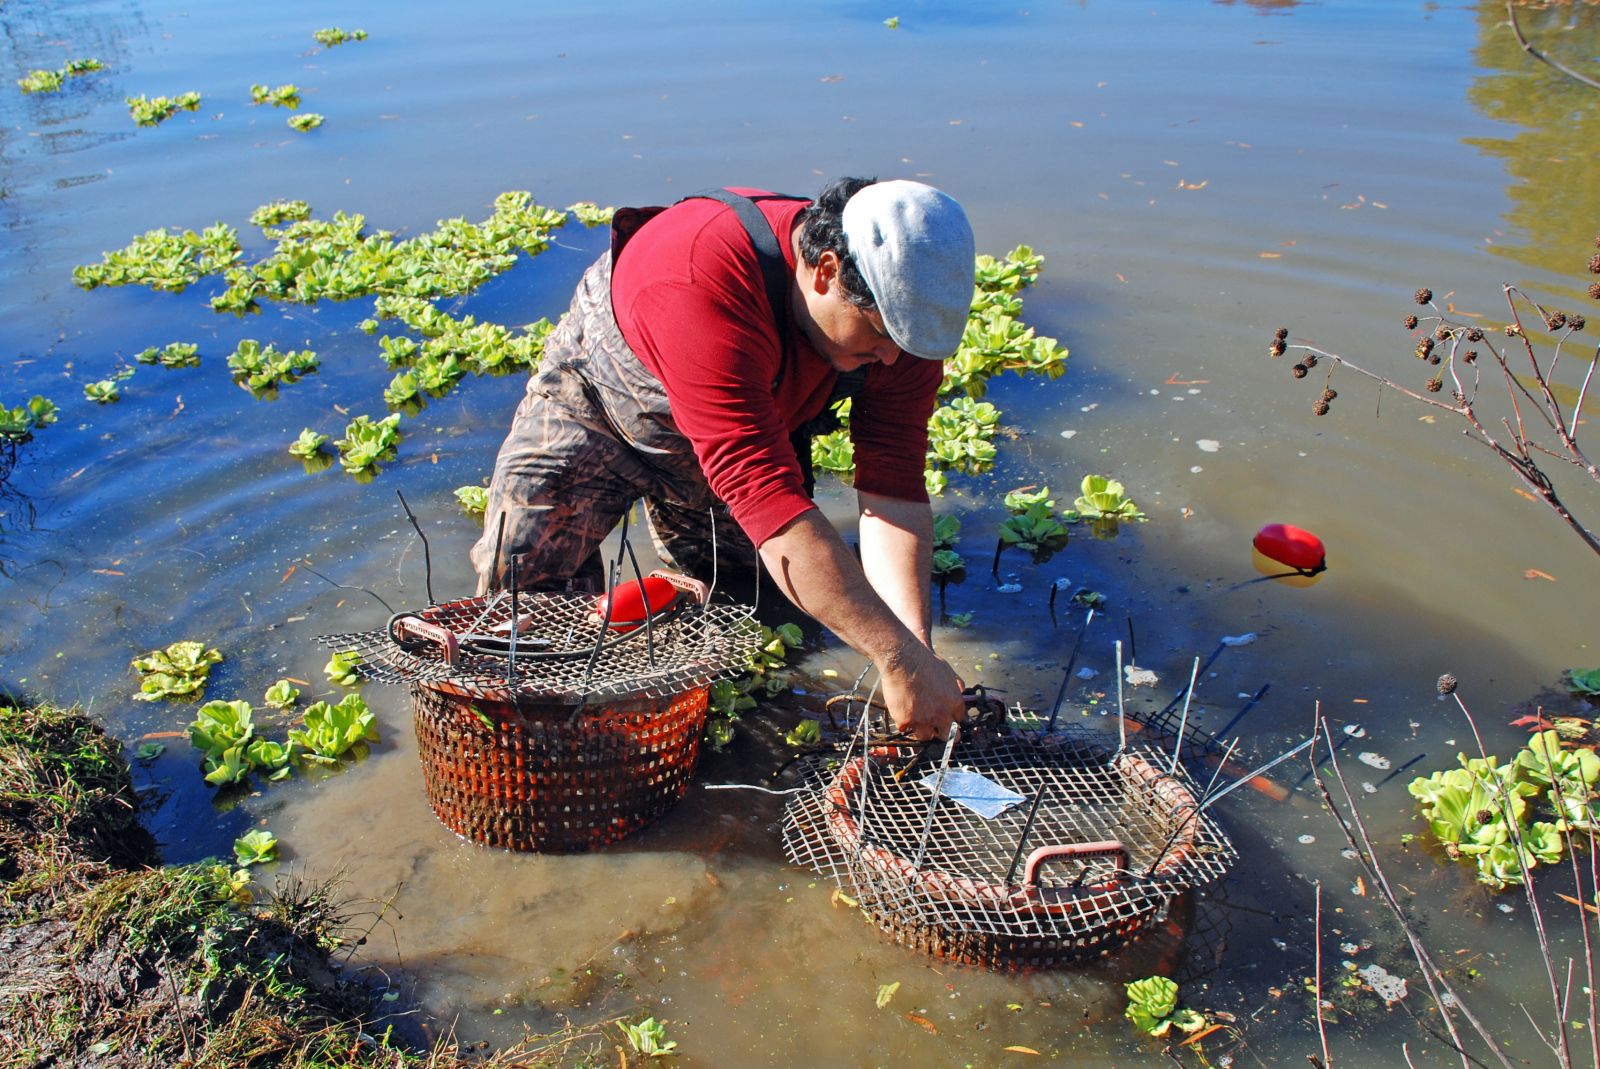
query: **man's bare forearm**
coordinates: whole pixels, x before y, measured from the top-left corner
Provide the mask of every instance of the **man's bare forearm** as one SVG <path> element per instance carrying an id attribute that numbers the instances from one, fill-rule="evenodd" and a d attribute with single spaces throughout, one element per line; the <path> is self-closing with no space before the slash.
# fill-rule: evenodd
<path id="1" fill-rule="evenodd" d="M 904 624 L 926 645 L 931 646 L 931 611 L 930 588 L 932 530 L 931 511 L 926 502 L 910 502 L 862 492 L 859 496 L 861 561 L 866 577 L 878 595 Z"/>

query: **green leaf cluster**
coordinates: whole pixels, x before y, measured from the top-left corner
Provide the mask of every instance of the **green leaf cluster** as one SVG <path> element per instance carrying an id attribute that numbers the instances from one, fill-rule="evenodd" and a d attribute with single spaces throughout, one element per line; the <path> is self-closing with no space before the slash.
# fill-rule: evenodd
<path id="1" fill-rule="evenodd" d="M 58 418 L 58 407 L 44 396 L 35 395 L 27 404 L 9 407 L 0 405 L 0 442 L 19 442 L 28 440 L 34 431 L 56 422 Z"/>
<path id="2" fill-rule="evenodd" d="M 270 343 L 264 346 L 252 339 L 242 339 L 234 352 L 226 360 L 235 381 L 254 393 L 269 394 L 279 385 L 296 382 L 302 376 L 316 370 L 319 364 L 317 354 L 309 350 L 280 353 Z"/>
<path id="3" fill-rule="evenodd" d="M 349 41 L 363 41 L 367 39 L 368 35 L 364 29 L 358 29 L 347 31 L 337 27 L 317 29 L 312 35 L 317 42 L 328 49 Z"/>
<path id="4" fill-rule="evenodd" d="M 209 649 L 201 641 L 177 641 L 162 649 L 154 650 L 132 661 L 131 666 L 140 676 L 140 692 L 134 700 L 151 701 L 166 699 L 194 699 L 202 694 L 212 665 L 223 661 L 223 656 L 217 649 Z"/>
<path id="5" fill-rule="evenodd" d="M 737 680 L 721 680 L 710 684 L 705 740 L 715 752 L 721 752 L 731 743 L 734 736 L 734 723 L 740 719 L 743 713 L 756 707 L 758 701 L 751 692 L 759 687 L 760 681 L 755 676 L 747 676 Z"/>
<path id="6" fill-rule="evenodd" d="M 992 442 L 999 423 L 1000 412 L 992 403 L 979 401 L 967 396 L 960 396 L 935 409 L 930 419 L 927 464 L 930 469 L 977 474 L 990 470 L 998 452 Z"/>
<path id="7" fill-rule="evenodd" d="M 352 650 L 334 652 L 324 667 L 324 674 L 335 684 L 347 687 L 359 686 L 362 681 L 358 668 L 362 661 L 359 652 Z"/>
<path id="8" fill-rule="evenodd" d="M 39 69 L 31 71 L 17 83 L 24 93 L 35 93 L 54 92 L 60 89 L 68 78 L 103 69 L 103 65 L 96 59 L 69 60 L 65 66 L 56 70 Z"/>
<path id="9" fill-rule="evenodd" d="M 120 380 L 116 377 L 85 384 L 83 391 L 85 399 L 102 405 L 113 403 L 120 399 Z"/>
<path id="10" fill-rule="evenodd" d="M 276 236 L 272 229 L 283 223 L 309 219 L 311 209 L 305 200 L 287 200 L 279 199 L 257 208 L 248 219 L 251 224 L 260 228 L 270 236 Z"/>
<path id="11" fill-rule="evenodd" d="M 165 96 L 147 97 L 143 95 L 125 98 L 131 116 L 139 126 L 157 126 L 180 109 L 194 111 L 199 108 L 201 101 L 200 93 L 191 91 L 171 98 Z"/>
<path id="12" fill-rule="evenodd" d="M 999 533 L 1000 541 L 1007 546 L 1013 546 L 1037 553 L 1058 548 L 1067 542 L 1067 529 L 1054 512 L 1054 504 L 1047 486 L 1036 492 L 1014 490 L 1005 496 L 1004 503 L 1012 515 L 1002 523 Z"/>
<path id="13" fill-rule="evenodd" d="M 588 228 L 610 225 L 614 216 L 615 208 L 610 206 L 602 208 L 592 202 L 584 201 L 569 206 L 566 211 L 570 213 Z"/>
<path id="14" fill-rule="evenodd" d="M 1083 478 L 1074 507 L 1077 518 L 1090 520 L 1105 519 L 1130 520 L 1145 520 L 1145 516 L 1132 501 L 1125 498 L 1125 486 L 1120 481 L 1097 475 L 1088 475 Z"/>
<path id="15" fill-rule="evenodd" d="M 931 568 L 933 578 L 937 581 L 946 580 L 965 570 L 965 560 L 954 548 L 958 538 L 961 524 L 958 516 L 946 512 L 933 519 Z"/>
<path id="16" fill-rule="evenodd" d="M 308 428 L 303 428 L 298 438 L 287 448 L 290 454 L 303 460 L 312 460 L 321 455 L 323 446 L 330 440 L 327 435 Z"/>
<path id="17" fill-rule="evenodd" d="M 1155 976 L 1125 984 L 1125 990 L 1128 1001 L 1124 1016 L 1145 1034 L 1156 1037 L 1165 1036 L 1173 1026 L 1186 1033 L 1194 1033 L 1205 1027 L 1207 1022 L 1204 1016 L 1193 1010 L 1177 1007 L 1178 985 L 1167 977 Z"/>
<path id="18" fill-rule="evenodd" d="M 202 706 L 188 729 L 190 744 L 202 753 L 202 766 L 206 782 L 214 786 L 241 782 L 253 771 L 261 771 L 271 779 L 285 779 L 290 773 L 290 751 L 285 745 L 255 736 L 252 706 L 248 702 L 215 700 Z"/>
<path id="19" fill-rule="evenodd" d="M 319 113 L 307 112 L 290 116 L 287 120 L 287 125 L 298 132 L 307 132 L 323 125 L 326 117 Z"/>
<path id="20" fill-rule="evenodd" d="M 293 708 L 297 703 L 300 696 L 300 690 L 287 679 L 280 679 L 266 689 L 264 699 L 266 704 L 270 707 L 283 711 Z"/>
<path id="21" fill-rule="evenodd" d="M 100 286 L 142 285 L 157 291 L 181 292 L 204 275 L 224 270 L 239 258 L 241 252 L 236 229 L 219 222 L 199 232 L 156 229 L 137 237 L 122 250 L 106 253 L 100 264 L 77 266 L 73 272 L 73 281 L 87 291 Z"/>
<path id="22" fill-rule="evenodd" d="M 398 429 L 400 414 L 395 413 L 375 422 L 366 415 L 359 415 L 346 426 L 345 437 L 334 442 L 340 454 L 340 464 L 351 474 L 375 473 L 379 470 L 378 463 L 393 458 L 403 436 Z"/>
<path id="23" fill-rule="evenodd" d="M 652 1016 L 638 1023 L 621 1022 L 620 1026 L 629 1043 L 637 1053 L 652 1057 L 670 1056 L 674 1053 L 678 1043 L 666 1039 L 665 1027 Z"/>
<path id="24" fill-rule="evenodd" d="M 1589 696 L 1600 696 L 1600 667 L 1590 669 L 1569 669 L 1567 673 L 1569 686 L 1574 693 Z"/>
<path id="25" fill-rule="evenodd" d="M 785 740 L 788 745 L 799 747 L 814 745 L 820 742 L 822 738 L 821 727 L 819 721 L 807 718 L 800 721 L 786 733 Z"/>
<path id="26" fill-rule="evenodd" d="M 1419 801 L 1422 815 L 1451 858 L 1474 862 L 1478 881 L 1497 890 L 1524 883 L 1523 870 L 1558 862 L 1565 852 L 1565 837 L 1576 830 L 1586 834 L 1600 828 L 1596 786 L 1600 781 L 1600 758 L 1590 749 L 1563 749 L 1561 734 L 1553 729 L 1534 734 L 1526 746 L 1504 765 L 1495 759 L 1458 756 L 1459 766 L 1414 779 L 1407 790 Z"/>
<path id="27" fill-rule="evenodd" d="M 171 369 L 199 367 L 198 344 L 190 343 L 174 342 L 162 347 L 150 347 L 135 355 L 137 363 L 149 365 L 159 365 Z"/>
<path id="28" fill-rule="evenodd" d="M 482 518 L 486 510 L 488 493 L 487 488 L 475 485 L 466 485 L 458 488 L 454 491 L 454 495 L 463 511 L 470 516 Z"/>
<path id="29" fill-rule="evenodd" d="M 300 105 L 299 89 L 294 84 L 286 84 L 270 89 L 266 84 L 253 84 L 251 88 L 252 105 L 270 104 L 275 107 L 285 107 L 294 111 Z"/>
<path id="30" fill-rule="evenodd" d="M 297 748 L 302 759 L 322 764 L 335 764 L 344 755 L 359 745 L 379 738 L 374 715 L 359 695 L 350 692 L 334 705 L 321 701 L 309 705 L 304 714 L 304 727 L 289 731 L 290 744 Z"/>
<path id="31" fill-rule="evenodd" d="M 233 846 L 236 864 L 242 868 L 247 868 L 251 865 L 269 863 L 276 860 L 278 841 L 273 833 L 265 829 L 255 829 L 234 840 Z"/>

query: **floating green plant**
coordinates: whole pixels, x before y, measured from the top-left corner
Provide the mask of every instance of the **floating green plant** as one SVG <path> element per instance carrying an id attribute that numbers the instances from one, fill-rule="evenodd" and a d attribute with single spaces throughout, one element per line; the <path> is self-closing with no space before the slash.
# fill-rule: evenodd
<path id="1" fill-rule="evenodd" d="M 103 405 L 115 402 L 120 399 L 120 382 L 116 377 L 85 384 L 83 391 L 85 399 Z"/>
<path id="2" fill-rule="evenodd" d="M 194 111 L 199 108 L 201 101 L 200 93 L 191 91 L 172 98 L 161 96 L 149 98 L 142 95 L 125 99 L 131 115 L 139 126 L 155 126 L 164 121 L 180 109 Z"/>
<path id="3" fill-rule="evenodd" d="M 324 445 L 329 441 L 328 435 L 304 428 L 298 438 L 287 448 L 290 454 L 303 460 L 311 460 L 322 454 Z"/>
<path id="4" fill-rule="evenodd" d="M 335 764 L 343 756 L 370 741 L 377 741 L 379 737 L 374 715 L 359 695 L 352 693 L 344 696 L 338 703 L 316 702 L 305 710 L 303 727 L 289 731 L 290 743 L 297 748 L 301 759 L 327 765 Z"/>
<path id="5" fill-rule="evenodd" d="M 1579 694 L 1587 696 L 1600 696 L 1600 667 L 1590 669 L 1570 669 L 1567 673 L 1568 684 L 1573 692 Z"/>
<path id="6" fill-rule="evenodd" d="M 291 110 L 298 109 L 300 102 L 299 90 L 294 84 L 286 84 L 271 88 L 264 84 L 256 84 L 251 87 L 252 104 L 257 105 L 269 104 L 275 107 L 285 107 Z"/>
<path id="7" fill-rule="evenodd" d="M 340 455 L 340 462 L 345 470 L 354 474 L 366 472 L 377 473 L 379 461 L 392 459 L 403 436 L 398 429 L 400 414 L 396 413 L 375 422 L 365 415 L 359 415 L 347 425 L 345 437 L 335 443 Z"/>
<path id="8" fill-rule="evenodd" d="M 101 264 L 77 266 L 72 272 L 73 281 L 87 291 L 100 286 L 142 285 L 158 291 L 181 292 L 204 275 L 224 270 L 242 254 L 236 229 L 219 223 L 200 232 L 156 229 L 139 236 L 123 249 L 106 254 Z"/>
<path id="9" fill-rule="evenodd" d="M 162 347 L 150 347 L 135 355 L 135 360 L 141 364 L 162 366 L 171 369 L 199 367 L 198 344 L 174 342 Z"/>
<path id="10" fill-rule="evenodd" d="M 299 378 L 316 370 L 319 364 L 317 354 L 309 350 L 280 352 L 270 344 L 263 346 L 253 339 L 243 339 L 226 361 L 235 381 L 254 393 L 268 393 L 281 384 L 297 382 Z"/>
<path id="11" fill-rule="evenodd" d="M 284 223 L 309 219 L 311 209 L 305 200 L 275 200 L 256 209 L 248 218 L 251 224 L 266 230 Z"/>
<path id="12" fill-rule="evenodd" d="M 488 494 L 487 488 L 475 485 L 458 487 L 453 493 L 461 508 L 467 515 L 481 518 L 486 513 Z"/>
<path id="13" fill-rule="evenodd" d="M 277 857 L 278 839 L 267 829 L 255 829 L 234 840 L 233 847 L 236 863 L 240 867 L 269 863 L 275 861 Z"/>
<path id="14" fill-rule="evenodd" d="M 1012 514 L 1000 527 L 999 538 L 1002 546 L 1012 546 L 1038 553 L 1058 548 L 1066 542 L 1068 535 L 1066 527 L 1056 516 L 1048 486 L 1037 491 L 1015 490 L 1005 495 L 1004 504 Z"/>
<path id="15" fill-rule="evenodd" d="M 42 395 L 36 395 L 24 405 L 7 407 L 0 404 L 0 442 L 15 443 L 30 439 L 34 431 L 55 423 L 58 418 L 58 407 Z"/>
<path id="16" fill-rule="evenodd" d="M 800 747 L 814 745 L 821 741 L 822 737 L 821 727 L 819 721 L 809 718 L 800 720 L 785 736 L 785 741 L 788 745 Z"/>
<path id="17" fill-rule="evenodd" d="M 40 69 L 31 71 L 23 78 L 17 81 L 23 93 L 41 93 L 58 91 L 64 84 L 67 79 L 103 69 L 103 65 L 95 58 L 69 60 L 62 68 L 55 70 Z"/>
<path id="18" fill-rule="evenodd" d="M 363 681 L 357 667 L 363 662 L 358 651 L 352 650 L 334 652 L 324 667 L 324 672 L 331 681 L 340 686 L 351 687 L 359 686 Z"/>
<path id="19" fill-rule="evenodd" d="M 1127 520 L 1145 520 L 1145 516 L 1132 501 L 1125 498 L 1125 487 L 1121 482 L 1104 476 L 1088 475 L 1083 478 L 1078 496 L 1074 505 L 1075 518 L 1090 520 L 1106 519 Z"/>
<path id="20" fill-rule="evenodd" d="M 132 661 L 131 666 L 140 675 L 140 693 L 134 696 L 136 700 L 151 701 L 166 699 L 191 699 L 199 697 L 203 692 L 211 666 L 224 660 L 221 653 L 199 641 L 179 641 L 159 650 L 154 650 Z"/>
<path id="21" fill-rule="evenodd" d="M 1167 977 L 1155 976 L 1125 984 L 1125 990 L 1128 1002 L 1124 1015 L 1141 1031 L 1150 1036 L 1162 1037 L 1174 1026 L 1184 1033 L 1194 1033 L 1205 1027 L 1207 1022 L 1204 1016 L 1190 1009 L 1177 1007 L 1178 985 Z"/>
<path id="22" fill-rule="evenodd" d="M 298 132 L 307 132 L 317 128 L 324 124 L 325 118 L 321 113 L 308 112 L 290 116 L 287 120 L 287 125 Z"/>
<path id="23" fill-rule="evenodd" d="M 665 1027 L 652 1016 L 638 1023 L 621 1023 L 620 1026 L 629 1043 L 636 1052 L 645 1056 L 656 1057 L 668 1056 L 675 1052 L 678 1043 L 666 1039 Z"/>
<path id="24" fill-rule="evenodd" d="M 318 29 L 311 34 L 317 42 L 325 47 L 330 48 L 351 41 L 363 41 L 367 39 L 368 35 L 364 29 L 356 29 L 348 31 L 336 27 Z"/>
<path id="25" fill-rule="evenodd" d="M 614 207 L 606 207 L 602 208 L 591 202 L 584 201 L 570 205 L 566 210 L 587 227 L 607 226 L 611 224 L 615 211 Z"/>
<path id="26" fill-rule="evenodd" d="M 287 679 L 280 679 L 267 688 L 264 698 L 266 704 L 270 707 L 285 711 L 294 707 L 298 702 L 300 695 L 300 690 L 291 682 Z"/>

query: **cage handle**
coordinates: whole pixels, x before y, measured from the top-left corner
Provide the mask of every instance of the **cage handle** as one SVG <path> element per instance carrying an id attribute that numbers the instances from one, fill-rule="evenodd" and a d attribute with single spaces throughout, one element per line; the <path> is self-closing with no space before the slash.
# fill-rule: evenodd
<path id="1" fill-rule="evenodd" d="M 1041 846 L 1030 853 L 1025 863 L 1022 886 L 1024 890 L 1031 890 L 1035 886 L 1038 867 L 1046 861 L 1067 859 L 1088 861 L 1103 858 L 1119 858 L 1119 869 L 1130 869 L 1131 861 L 1129 851 L 1123 843 L 1114 839 L 1095 842 Z"/>
<path id="2" fill-rule="evenodd" d="M 709 588 L 705 583 L 686 575 L 668 570 L 662 569 L 656 569 L 651 572 L 647 578 L 654 577 L 662 578 L 681 592 L 689 594 L 699 605 L 704 606 L 708 600 Z"/>
<path id="3" fill-rule="evenodd" d="M 399 613 L 391 617 L 388 626 L 389 638 L 404 649 L 413 650 L 418 646 L 431 642 L 441 647 L 445 664 L 454 666 L 459 660 L 459 639 L 454 633 L 413 613 Z"/>

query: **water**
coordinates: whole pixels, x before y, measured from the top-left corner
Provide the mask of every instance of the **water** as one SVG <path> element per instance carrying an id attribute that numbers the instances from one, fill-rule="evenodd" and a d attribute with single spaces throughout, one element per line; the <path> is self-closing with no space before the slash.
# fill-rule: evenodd
<path id="1" fill-rule="evenodd" d="M 1275 326 L 1420 387 L 1403 319 L 1417 285 L 1498 325 L 1505 280 L 1579 309 L 1597 208 L 1595 96 L 1521 55 L 1497 5 L 1354 3 L 796 6 L 524 5 L 168 5 L 99 1 L 6 4 L 0 103 L 0 400 L 51 395 L 63 420 L 23 448 L 4 497 L 4 676 L 33 693 L 89 706 L 129 739 L 181 729 L 191 710 L 134 704 L 129 658 L 178 638 L 204 638 L 226 652 L 208 693 L 252 699 L 279 675 L 323 683 L 316 634 L 379 624 L 387 612 L 365 593 L 327 586 L 298 561 L 398 606 L 425 601 L 421 554 L 391 493 L 401 488 L 429 531 L 438 593 L 467 590 L 474 523 L 458 514 L 450 491 L 485 476 L 522 384 L 475 379 L 407 423 L 400 461 L 365 487 L 334 471 L 310 477 L 283 450 L 303 426 L 338 433 L 349 412 L 380 414 L 385 371 L 357 326 L 371 302 L 268 309 L 244 323 L 208 311 L 209 281 L 181 295 L 72 287 L 70 270 L 154 227 L 233 223 L 261 253 L 246 216 L 269 199 L 295 197 L 410 235 L 454 214 L 481 220 L 498 192 L 527 188 L 542 205 L 662 203 L 711 184 L 757 183 L 804 194 L 841 172 L 925 177 L 963 200 L 986 252 L 1028 242 L 1048 258 L 1023 317 L 1073 351 L 1061 381 L 999 380 L 989 394 L 1015 433 L 994 476 L 953 482 L 970 575 L 947 591 L 947 610 L 975 618 L 937 638 L 963 672 L 1033 704 L 1049 704 L 1082 616 L 1046 610 L 1049 583 L 1064 577 L 1112 599 L 1086 636 L 1067 717 L 1106 726 L 1115 639 L 1162 677 L 1135 705 L 1159 709 L 1224 635 L 1260 635 L 1217 656 L 1191 714 L 1214 731 L 1270 683 L 1242 726 L 1241 759 L 1259 763 L 1305 736 L 1315 708 L 1368 732 L 1342 749 L 1347 774 L 1434 949 L 1483 973 L 1467 997 L 1524 1054 L 1537 1042 L 1513 1002 L 1548 1005 L 1520 900 L 1509 915 L 1400 833 L 1417 830 L 1406 780 L 1451 762 L 1471 733 L 1433 680 L 1454 671 L 1494 750 L 1510 752 L 1512 709 L 1553 696 L 1563 668 L 1594 665 L 1591 554 L 1455 424 L 1340 371 L 1331 414 L 1310 414 L 1323 366 L 1298 384 L 1264 353 Z M 181 739 L 142 772 L 159 802 L 152 817 L 172 861 L 222 852 L 244 828 L 265 820 L 297 868 L 344 875 L 355 894 L 393 900 L 363 957 L 474 1040 L 622 1010 L 665 1018 L 687 1065 L 991 1065 L 1013 1044 L 1108 1066 L 1155 1055 L 1121 1019 L 1121 983 L 1160 970 L 1181 976 L 1186 1004 L 1234 1015 L 1244 1058 L 1295 1060 L 1318 1049 L 1308 998 L 1313 880 L 1324 884 L 1325 958 L 1337 973 L 1340 941 L 1373 943 L 1351 959 L 1411 971 L 1297 764 L 1274 774 L 1296 792 L 1283 804 L 1243 789 L 1218 807 L 1242 854 L 1234 876 L 1165 934 L 1079 973 L 1015 979 L 946 968 L 893 947 L 780 856 L 777 801 L 756 793 L 696 791 L 660 825 L 615 851 L 584 858 L 513 857 L 456 841 L 423 803 L 404 693 L 368 686 L 384 739 L 366 763 L 214 806 Z M 1048 483 L 1064 505 L 1089 471 L 1116 475 L 1151 519 L 1104 543 L 1082 535 L 1044 564 L 1008 554 L 995 580 L 986 567 L 1005 489 Z M 492 282 L 454 308 L 514 325 L 557 313 L 605 237 L 571 224 L 551 251 Z M 1334 1056 L 1387 1066 L 1443 1054 L 1400 1010 L 1340 990 Z M 1274 520 L 1314 529 L 1329 543 L 1331 571 L 1312 588 L 1251 584 L 1250 534 Z M 318 350 L 323 370 L 263 404 L 228 383 L 222 360 L 243 337 Z M 141 368 L 113 407 L 83 402 L 80 390 L 147 345 L 198 341 L 199 371 Z M 1522 16 L 1540 43 L 1580 66 L 1595 54 L 1600 19 L 1583 9 Z M 758 728 L 702 771 L 708 781 L 757 782 L 781 760 L 782 744 Z M 248 85 L 294 81 L 328 125 L 308 136 L 248 101 Z M 20 73 L 93 54 L 108 67 L 47 97 L 10 90 Z M 154 130 L 133 127 L 121 98 L 194 89 L 206 100 Z M 860 663 L 832 647 L 805 662 L 815 692 Z M 369 41 L 321 51 L 309 33 L 329 23 L 369 30 Z M 1366 750 L 1409 770 L 1392 778 L 1356 759 Z M 878 985 L 900 981 L 889 1007 L 874 1007 Z"/>

